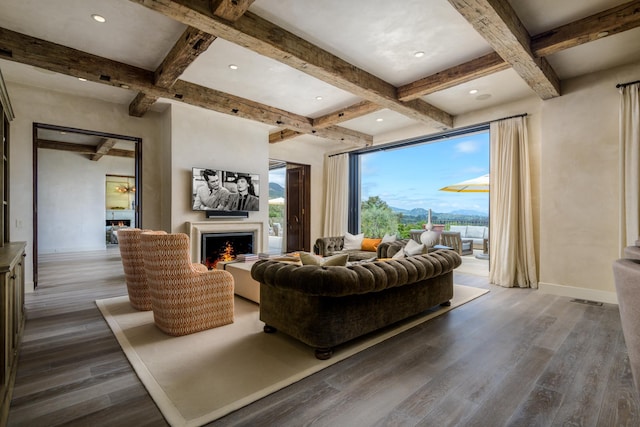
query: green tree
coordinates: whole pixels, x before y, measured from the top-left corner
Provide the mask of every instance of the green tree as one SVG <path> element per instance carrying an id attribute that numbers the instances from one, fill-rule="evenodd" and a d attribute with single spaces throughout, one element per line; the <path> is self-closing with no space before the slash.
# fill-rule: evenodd
<path id="1" fill-rule="evenodd" d="M 386 233 L 393 234 L 398 233 L 398 215 L 394 213 L 388 205 L 376 195 L 361 203 L 361 231 L 365 236 L 375 238 L 382 238 Z"/>

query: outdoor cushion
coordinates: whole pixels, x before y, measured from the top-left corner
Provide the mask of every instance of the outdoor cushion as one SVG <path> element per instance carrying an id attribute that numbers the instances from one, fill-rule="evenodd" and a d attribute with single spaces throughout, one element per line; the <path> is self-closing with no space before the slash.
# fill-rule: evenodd
<path id="1" fill-rule="evenodd" d="M 469 238 L 481 239 L 485 238 L 484 234 L 486 229 L 486 227 L 482 226 L 467 226 L 466 235 L 465 233 L 464 237 Z"/>
<path id="2" fill-rule="evenodd" d="M 466 237 L 467 233 L 467 226 L 451 225 L 449 231 L 454 232 L 459 232 L 461 236 L 462 237 Z"/>

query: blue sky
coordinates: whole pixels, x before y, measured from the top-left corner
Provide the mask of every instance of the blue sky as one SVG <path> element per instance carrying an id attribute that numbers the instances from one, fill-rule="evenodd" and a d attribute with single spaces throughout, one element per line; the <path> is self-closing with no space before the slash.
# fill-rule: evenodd
<path id="1" fill-rule="evenodd" d="M 361 156 L 361 173 L 362 201 L 372 196 L 378 196 L 390 206 L 403 209 L 422 208 L 444 213 L 463 209 L 488 213 L 488 193 L 455 193 L 439 191 L 440 188 L 489 173 L 489 131 L 481 133 L 398 149 L 376 152 Z"/>

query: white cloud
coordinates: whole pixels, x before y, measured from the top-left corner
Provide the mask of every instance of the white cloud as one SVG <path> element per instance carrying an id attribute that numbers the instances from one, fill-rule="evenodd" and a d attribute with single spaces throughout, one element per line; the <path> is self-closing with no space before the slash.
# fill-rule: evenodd
<path id="1" fill-rule="evenodd" d="M 479 146 L 476 142 L 471 140 L 466 140 L 468 141 L 463 141 L 455 145 L 455 150 L 459 153 L 468 154 L 476 152 L 479 150 Z"/>

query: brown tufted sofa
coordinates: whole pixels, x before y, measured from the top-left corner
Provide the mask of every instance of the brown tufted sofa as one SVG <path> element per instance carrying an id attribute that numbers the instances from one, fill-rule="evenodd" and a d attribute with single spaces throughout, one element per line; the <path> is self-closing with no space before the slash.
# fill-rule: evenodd
<path id="1" fill-rule="evenodd" d="M 252 268 L 251 276 L 260 283 L 260 319 L 265 323 L 264 332 L 281 331 L 315 348 L 316 358 L 327 359 L 331 357 L 333 347 L 422 312 L 438 304 L 448 305 L 453 295 L 453 270 L 461 264 L 461 258 L 455 251 L 439 250 L 431 253 L 392 260 L 370 262 L 346 266 L 318 266 L 289 264 L 268 260 L 257 261 Z"/>

